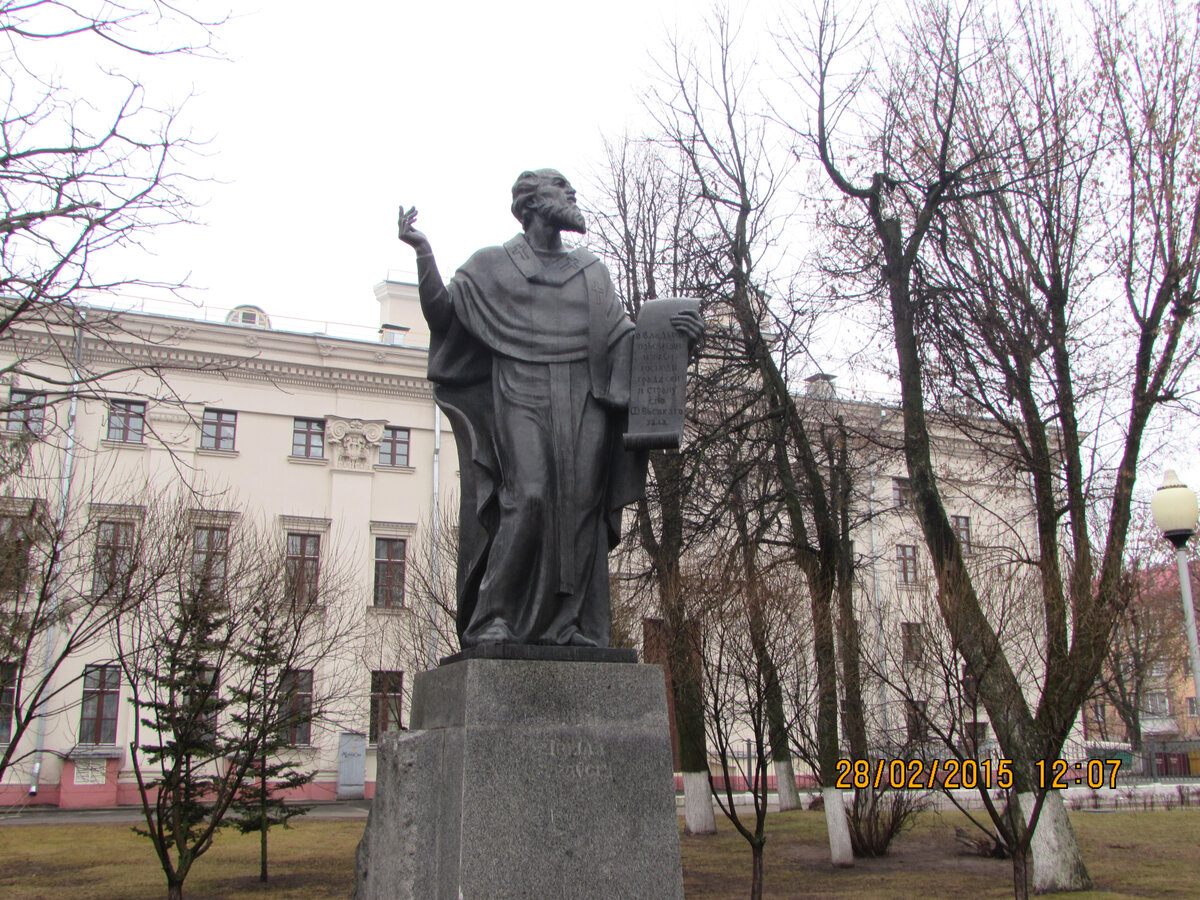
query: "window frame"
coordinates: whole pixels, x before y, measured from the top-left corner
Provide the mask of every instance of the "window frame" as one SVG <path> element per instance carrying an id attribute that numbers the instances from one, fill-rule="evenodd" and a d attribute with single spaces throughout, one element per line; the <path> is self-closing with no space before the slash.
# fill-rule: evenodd
<path id="1" fill-rule="evenodd" d="M 191 565 L 195 588 L 198 594 L 202 593 L 210 597 L 221 597 L 224 593 L 228 574 L 229 544 L 230 530 L 228 526 L 206 524 L 193 526 Z M 214 549 L 213 538 L 217 535 L 221 535 L 220 545 Z M 216 566 L 219 561 L 219 574 L 215 573 Z"/>
<path id="2" fill-rule="evenodd" d="M 33 542 L 29 530 L 32 523 L 28 515 L 0 514 L 0 571 L 3 575 L 3 579 L 0 583 L 0 597 L 19 598 L 24 592 L 29 575 L 31 546 Z"/>
<path id="3" fill-rule="evenodd" d="M 285 563 L 286 587 L 294 606 L 311 604 L 317 599 L 319 590 L 320 568 L 321 535 L 317 533 L 296 531 L 288 531 L 285 538 L 286 552 Z M 315 547 L 315 553 L 308 553 L 309 547 Z"/>
<path id="4" fill-rule="evenodd" d="M 396 468 L 408 468 L 410 464 L 411 440 L 411 429 L 404 427 L 387 425 L 384 429 L 379 451 L 379 465 Z M 402 458 L 397 450 L 403 448 Z"/>
<path id="5" fill-rule="evenodd" d="M 371 670 L 370 715 L 368 734 L 368 743 L 377 744 L 380 735 L 390 730 L 404 730 L 402 718 L 404 671 L 400 670 Z M 389 722 L 394 720 L 395 728 L 387 728 Z"/>
<path id="6" fill-rule="evenodd" d="M 906 587 L 918 585 L 919 581 L 917 545 L 913 544 L 896 544 L 896 555 L 897 567 L 896 574 L 897 584 Z"/>
<path id="7" fill-rule="evenodd" d="M 281 672 L 279 686 L 280 708 L 280 734 L 289 746 L 311 746 L 312 703 L 313 695 L 313 669 L 292 669 L 288 668 Z M 302 718 L 302 721 L 293 721 L 294 718 Z"/>
<path id="8" fill-rule="evenodd" d="M 95 523 L 96 534 L 93 553 L 92 597 L 104 596 L 128 574 L 132 560 L 135 543 L 136 523 L 125 519 L 104 518 Z M 111 531 L 112 539 L 105 540 L 105 531 Z M 123 535 L 128 538 L 124 543 L 118 538 Z"/>
<path id="9" fill-rule="evenodd" d="M 231 452 L 236 450 L 237 411 L 213 408 L 205 408 L 202 415 L 201 424 L 200 449 L 214 451 Z"/>
<path id="10" fill-rule="evenodd" d="M 16 709 L 16 688 L 19 672 L 18 662 L 13 661 L 0 661 L 0 743 L 8 744 L 12 738 L 12 724 Z"/>
<path id="11" fill-rule="evenodd" d="M 293 417 L 293 430 L 291 456 L 296 458 L 311 459 L 325 459 L 326 423 L 324 419 L 315 419 L 300 417 Z"/>
<path id="12" fill-rule="evenodd" d="M 201 704 L 212 698 L 217 699 L 213 709 L 206 712 L 196 710 L 195 721 L 203 730 L 205 737 L 214 750 L 216 745 L 219 723 L 220 674 L 217 666 L 204 666 L 200 674 L 208 680 L 208 686 L 199 685 L 188 689 L 189 703 Z"/>
<path id="13" fill-rule="evenodd" d="M 407 539 L 398 537 L 374 535 L 375 545 L 374 568 L 374 580 L 372 596 L 372 603 L 375 608 L 394 609 L 404 608 L 406 599 L 405 590 Z M 400 550 L 399 559 L 390 552 L 398 543 Z M 387 552 L 381 557 L 381 545 L 386 545 Z M 398 588 L 398 600 L 394 597 Z M 382 596 L 385 602 L 380 602 Z"/>
<path id="14" fill-rule="evenodd" d="M 963 725 L 963 738 L 965 746 L 973 754 L 978 753 L 981 746 L 990 740 L 990 722 L 983 720 L 964 720 Z"/>
<path id="15" fill-rule="evenodd" d="M 919 665 L 924 661 L 926 638 L 924 622 L 913 622 L 903 621 L 901 625 L 902 663 L 909 665 Z"/>
<path id="16" fill-rule="evenodd" d="M 121 680 L 119 664 L 98 664 L 85 666 L 83 677 L 83 687 L 79 728 L 78 744 L 100 746 L 115 745 L 119 710 Z M 95 705 L 89 714 L 89 702 Z"/>
<path id="17" fill-rule="evenodd" d="M 973 548 L 971 534 L 971 519 L 969 515 L 951 515 L 951 521 L 952 529 L 957 537 L 963 554 L 970 555 Z"/>
<path id="18" fill-rule="evenodd" d="M 15 388 L 11 388 L 9 394 L 9 406 L 4 415 L 3 430 L 11 434 L 40 434 L 44 432 L 47 395 L 45 391 L 38 391 Z"/>
<path id="19" fill-rule="evenodd" d="M 1171 707 L 1169 693 L 1164 690 L 1147 691 L 1142 698 L 1141 711 L 1143 715 L 1162 718 L 1169 717 Z"/>
<path id="20" fill-rule="evenodd" d="M 110 442 L 132 444 L 144 444 L 147 405 L 145 401 L 110 399 L 108 403 L 108 414 L 106 422 L 106 440 Z"/>
<path id="21" fill-rule="evenodd" d="M 969 673 L 967 665 L 963 662 L 962 666 L 961 685 L 962 697 L 964 705 L 973 710 L 977 709 L 979 705 L 978 690 L 978 681 L 973 675 Z"/>
<path id="22" fill-rule="evenodd" d="M 928 700 L 905 699 L 905 708 L 906 741 L 909 746 L 914 746 L 928 743 L 929 739 L 928 708 Z"/>

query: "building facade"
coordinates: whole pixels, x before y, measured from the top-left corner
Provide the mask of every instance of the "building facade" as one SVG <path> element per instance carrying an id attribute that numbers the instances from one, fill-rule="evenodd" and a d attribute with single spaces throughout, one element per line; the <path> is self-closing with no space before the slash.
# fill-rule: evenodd
<path id="1" fill-rule="evenodd" d="M 1 514 L 15 525 L 33 508 L 90 521 L 87 542 L 73 549 L 83 562 L 70 570 L 81 585 L 57 585 L 56 596 L 98 597 L 106 561 L 117 560 L 134 523 L 168 498 L 194 492 L 196 509 L 186 524 L 191 560 L 224 566 L 230 523 L 253 521 L 285 548 L 289 577 L 339 571 L 338 614 L 357 644 L 331 661 L 289 675 L 301 703 L 327 679 L 337 679 L 337 694 L 321 716 L 291 736 L 298 764 L 317 773 L 304 794 L 317 799 L 373 791 L 375 740 L 380 732 L 407 725 L 407 696 L 414 668 L 427 668 L 436 640 L 414 642 L 412 636 L 430 633 L 430 610 L 417 601 L 411 586 L 414 557 L 437 529 L 444 508 L 455 504 L 459 465 L 449 427 L 437 411 L 425 376 L 428 340 L 414 285 L 386 281 L 375 288 L 380 314 L 379 341 L 367 341 L 273 329 L 268 315 L 255 307 L 238 307 L 221 323 L 134 312 L 106 319 L 105 334 L 30 328 L 0 348 L 21 357 L 9 370 L 9 408 L 0 434 L 10 443 L 33 437 L 23 468 L 8 478 Z M 130 761 L 134 709 L 111 642 L 97 634 L 58 666 L 39 720 L 20 737 L 0 792 L 0 805 L 108 806 L 138 801 Z M 0 658 L 0 739 L 12 738 L 18 674 L 31 684 L 42 662 Z M 104 375 L 70 394 L 54 386 L 72 381 L 57 355 L 41 351 L 54 342 L 71 344 L 80 370 Z M 11 589 L 34 592 L 23 561 Z M 45 637 L 61 646 L 70 624 Z"/>

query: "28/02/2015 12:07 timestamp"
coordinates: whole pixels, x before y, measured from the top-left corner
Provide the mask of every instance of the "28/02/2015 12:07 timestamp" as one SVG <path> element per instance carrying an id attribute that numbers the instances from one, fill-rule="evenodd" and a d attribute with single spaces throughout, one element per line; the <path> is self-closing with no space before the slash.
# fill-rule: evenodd
<path id="1" fill-rule="evenodd" d="M 1010 789 L 1014 783 L 1012 761 L 1007 759 L 910 759 L 880 759 L 874 760 L 838 759 L 836 787 L 840 789 L 887 788 L 901 790 L 960 789 Z M 1121 759 L 1093 759 L 1075 762 L 1059 759 L 1034 761 L 1034 775 L 1037 789 L 1060 790 L 1073 786 L 1086 786 L 1093 789 L 1115 788 L 1117 773 L 1121 765 Z"/>

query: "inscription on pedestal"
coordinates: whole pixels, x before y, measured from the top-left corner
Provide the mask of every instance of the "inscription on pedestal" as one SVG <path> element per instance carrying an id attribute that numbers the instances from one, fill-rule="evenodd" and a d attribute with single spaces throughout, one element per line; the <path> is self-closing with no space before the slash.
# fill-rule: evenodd
<path id="1" fill-rule="evenodd" d="M 597 779 L 611 778 L 613 774 L 612 767 L 604 757 L 603 748 L 599 745 L 582 739 L 576 740 L 551 739 L 549 743 L 549 757 L 556 774 L 567 777 Z"/>
<path id="2" fill-rule="evenodd" d="M 634 336 L 631 393 L 628 430 L 624 437 L 625 447 L 632 449 L 677 449 L 682 441 L 686 387 L 687 355 L 687 339 L 670 324 L 670 316 L 686 309 L 698 310 L 697 302 L 689 299 L 669 298 L 648 302 L 641 308 Z"/>

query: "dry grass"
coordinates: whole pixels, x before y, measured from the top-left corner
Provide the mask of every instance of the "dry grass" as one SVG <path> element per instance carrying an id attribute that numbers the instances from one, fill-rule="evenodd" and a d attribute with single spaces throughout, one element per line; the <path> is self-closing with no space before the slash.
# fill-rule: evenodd
<path id="1" fill-rule="evenodd" d="M 1011 897 L 1009 863 L 958 855 L 953 826 L 965 824 L 960 814 L 926 814 L 916 828 L 902 837 L 889 858 L 861 861 L 850 870 L 834 870 L 825 860 L 824 816 L 813 811 L 769 816 L 765 896 L 772 898 L 854 897 L 859 898 L 966 897 L 976 900 Z M 42 824 L 0 827 L 0 897 L 12 900 L 147 900 L 165 895 L 165 884 L 148 842 L 124 825 Z M 273 881 L 262 887 L 257 881 L 257 838 L 228 832 L 221 835 L 212 851 L 198 862 L 184 887 L 187 900 L 244 900 L 267 897 L 306 900 L 348 897 L 352 888 L 354 850 L 365 823 L 361 820 L 301 822 L 290 829 L 271 832 Z M 1073 898 L 1182 898 L 1200 895 L 1196 862 L 1200 836 L 1200 809 L 1149 812 L 1073 813 L 1073 819 L 1097 890 Z M 744 841 L 723 821 L 717 836 L 682 838 L 687 898 L 742 898 L 748 893 L 749 853 Z"/>

